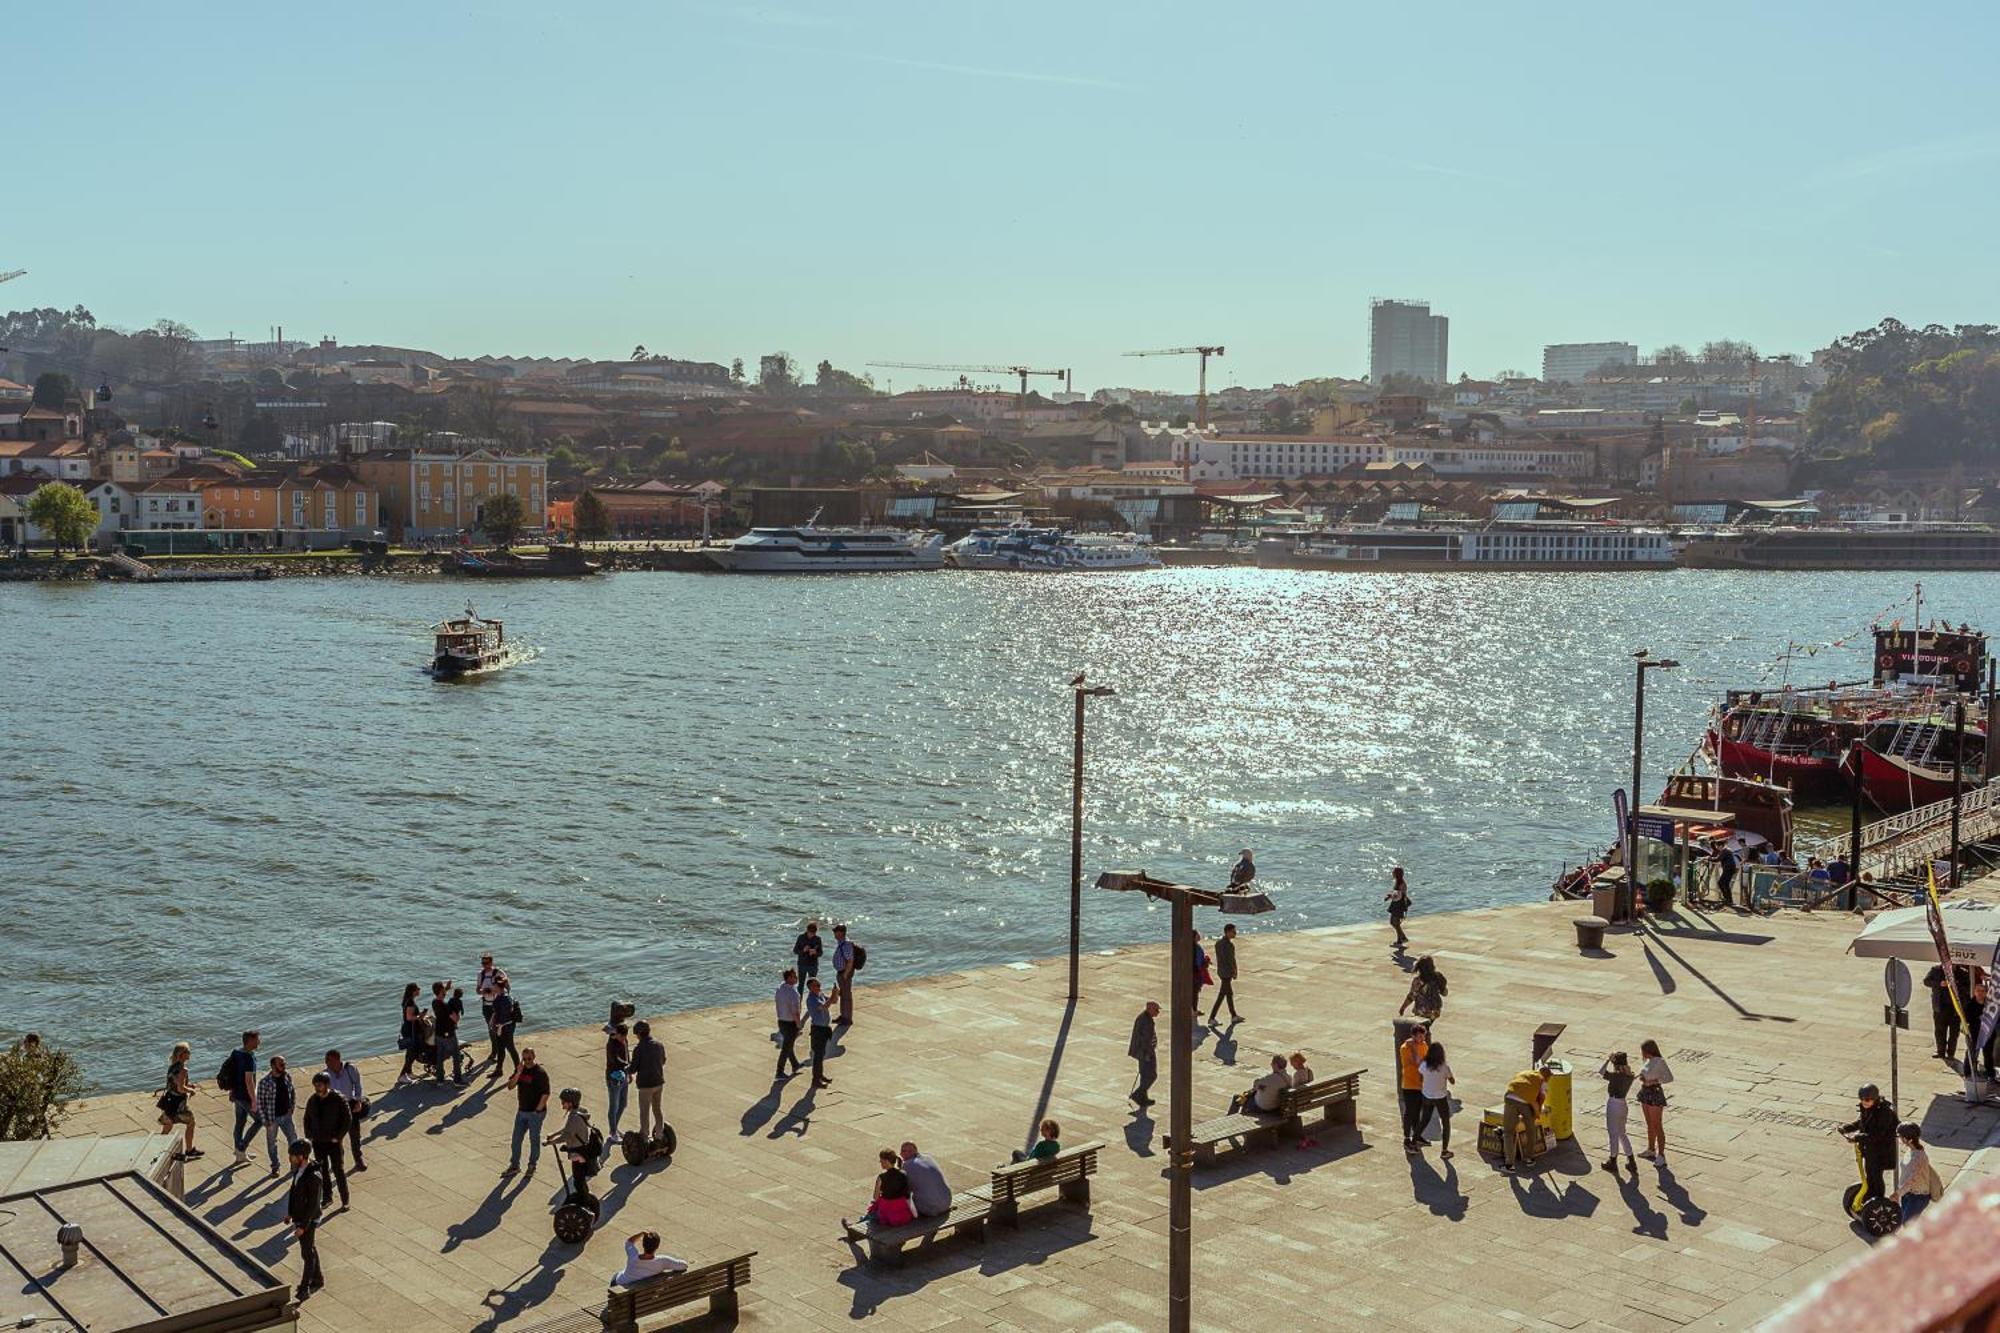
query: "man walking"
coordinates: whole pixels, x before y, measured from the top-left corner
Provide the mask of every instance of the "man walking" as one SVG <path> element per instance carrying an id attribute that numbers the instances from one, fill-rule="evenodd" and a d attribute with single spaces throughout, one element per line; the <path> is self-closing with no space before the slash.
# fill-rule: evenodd
<path id="1" fill-rule="evenodd" d="M 260 1043 L 260 1035 L 255 1029 L 243 1032 L 241 1046 L 231 1053 L 223 1068 L 221 1082 L 231 1101 L 235 1117 L 232 1135 L 235 1154 L 232 1166 L 246 1165 L 250 1161 L 246 1149 L 253 1140 L 257 1127 L 256 1105 L 257 1063 L 255 1053 Z"/>
<path id="2" fill-rule="evenodd" d="M 510 1164 L 501 1173 L 503 1177 L 519 1173 L 522 1142 L 525 1138 L 531 1147 L 527 1173 L 532 1174 L 538 1162 L 542 1144 L 541 1131 L 551 1091 L 551 1081 L 548 1072 L 537 1064 L 535 1049 L 526 1047 L 520 1054 L 520 1062 L 509 1082 L 517 1090 L 517 1108 L 510 1149 Z"/>
<path id="3" fill-rule="evenodd" d="M 639 1103 L 639 1134 L 642 1142 L 651 1143 L 655 1130 L 663 1129 L 665 1124 L 662 1107 L 665 1065 L 667 1053 L 664 1044 L 654 1037 L 649 1023 L 641 1020 L 633 1028 L 636 1044 L 632 1057 L 632 1076 Z"/>
<path id="4" fill-rule="evenodd" d="M 1399 1096 L 1404 1150 L 1408 1152 L 1429 1145 L 1420 1135 L 1425 1115 L 1421 1066 L 1430 1046 L 1427 1026 L 1418 1022 L 1398 1048 Z"/>
<path id="5" fill-rule="evenodd" d="M 305 1139 L 310 1145 L 325 1195 L 324 1202 L 329 1204 L 336 1185 L 343 1210 L 349 1205 L 349 1190 L 343 1160 L 343 1141 L 352 1131 L 353 1122 L 346 1098 L 333 1091 L 331 1076 L 323 1070 L 314 1074 L 312 1096 L 307 1099 L 304 1114 Z"/>
<path id="6" fill-rule="evenodd" d="M 839 924 L 832 929 L 836 941 L 833 958 L 839 1006 L 838 1023 L 843 1026 L 852 1025 L 853 1001 L 853 979 L 857 966 L 857 946 L 849 940 L 847 925 Z"/>
<path id="7" fill-rule="evenodd" d="M 814 1090 L 831 1086 L 831 1080 L 825 1077 L 824 1070 L 825 1055 L 832 1036 L 832 1025 L 829 1002 L 815 976 L 807 981 L 806 1005 L 810 1026 L 810 1046 Z"/>
<path id="8" fill-rule="evenodd" d="M 294 1113 L 297 1098 L 295 1086 L 283 1057 L 273 1055 L 266 1076 L 257 1084 L 256 1113 L 265 1130 L 270 1167 L 270 1175 L 274 1178 L 280 1174 L 281 1155 L 280 1142 L 288 1153 L 290 1144 L 298 1139 Z"/>
<path id="9" fill-rule="evenodd" d="M 1219 1011 L 1226 1002 L 1233 1023 L 1241 1020 L 1234 1004 L 1233 983 L 1238 974 L 1236 947 L 1237 928 L 1233 922 L 1224 926 L 1222 934 L 1215 942 L 1215 973 L 1219 983 L 1219 990 L 1208 1017 L 1209 1025 L 1214 1026 Z"/>
<path id="10" fill-rule="evenodd" d="M 1718 891 L 1722 905 L 1734 909 L 1733 887 L 1739 864 L 1738 858 L 1732 847 L 1725 843 L 1720 848 L 1716 857 L 1718 869 Z"/>
<path id="11" fill-rule="evenodd" d="M 1161 1007 L 1156 1001 L 1148 1001 L 1135 1019 L 1128 1047 L 1128 1055 L 1138 1064 L 1138 1082 L 1129 1099 L 1141 1107 L 1153 1104 L 1149 1091 L 1157 1076 L 1157 1039 L 1156 1020 Z"/>
<path id="12" fill-rule="evenodd" d="M 512 997 L 510 980 L 503 974 L 497 980 L 490 1023 L 492 1072 L 489 1076 L 489 1081 L 500 1078 L 504 1070 L 506 1056 L 512 1056 L 514 1063 L 514 1072 L 518 1074 L 522 1066 L 522 1054 L 515 1048 L 514 1033 L 521 1016 L 520 1005 Z"/>
<path id="13" fill-rule="evenodd" d="M 349 1135 L 353 1158 L 352 1172 L 358 1174 L 366 1170 L 361 1148 L 361 1124 L 369 1111 L 358 1066 L 344 1061 L 339 1051 L 335 1049 L 327 1052 L 325 1059 L 325 1070 L 332 1092 L 346 1101 L 350 1114 Z"/>
<path id="14" fill-rule="evenodd" d="M 323 1205 L 323 1183 L 317 1168 L 310 1162 L 311 1148 L 303 1139 L 290 1144 L 288 1155 L 291 1169 L 291 1180 L 287 1203 L 287 1218 L 299 1246 L 301 1265 L 301 1279 L 294 1295 L 302 1303 L 324 1286 L 317 1249 L 316 1234 Z"/>
<path id="15" fill-rule="evenodd" d="M 796 1074 L 802 1065 L 794 1049 L 800 1028 L 801 1003 L 795 969 L 786 969 L 775 995 L 778 1034 L 780 1043 L 774 1080 L 786 1078 L 788 1061 L 791 1073 Z"/>
<path id="16" fill-rule="evenodd" d="M 808 920 L 803 931 L 795 940 L 793 950 L 800 983 L 807 986 L 816 978 L 821 957 L 824 950 L 824 941 L 818 933 L 819 928 L 817 920 Z"/>

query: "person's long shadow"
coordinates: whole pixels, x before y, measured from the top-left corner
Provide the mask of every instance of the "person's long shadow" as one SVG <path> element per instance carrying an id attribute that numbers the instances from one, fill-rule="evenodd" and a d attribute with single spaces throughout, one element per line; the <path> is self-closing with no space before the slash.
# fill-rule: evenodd
<path id="1" fill-rule="evenodd" d="M 1678 1211 L 1684 1224 L 1691 1226 L 1699 1226 L 1706 1216 L 1706 1211 L 1694 1202 L 1686 1190 L 1680 1185 L 1670 1169 L 1663 1165 L 1658 1168 L 1658 1178 L 1663 1197 L 1667 1203 Z"/>
<path id="2" fill-rule="evenodd" d="M 246 1188 L 216 1207 L 205 1212 L 203 1216 L 211 1222 L 220 1222 L 236 1214 L 270 1190 L 278 1187 L 288 1180 L 284 1173 L 272 1178 L 266 1171 L 256 1184 Z"/>
<path id="3" fill-rule="evenodd" d="M 449 1129 L 476 1116 L 486 1108 L 498 1084 L 486 1083 L 460 1097 L 436 1125 L 428 1127 L 425 1132 L 430 1135 L 442 1135 Z"/>
<path id="4" fill-rule="evenodd" d="M 1075 1012 L 1077 1001 L 1073 996 L 1067 1001 L 1053 1044 L 1049 1060 L 1032 1115 L 1029 1120 L 1027 1132 L 1023 1146 L 1024 1150 L 1032 1148 L 1038 1137 L 1039 1126 L 1048 1113 Z"/>
<path id="5" fill-rule="evenodd" d="M 1663 1241 L 1668 1235 L 1668 1221 L 1665 1215 L 1653 1208 L 1635 1177 L 1620 1174 L 1617 1179 L 1620 1195 L 1636 1221 L 1632 1233 Z"/>
<path id="6" fill-rule="evenodd" d="M 494 1231 L 529 1182 L 530 1176 L 519 1175 L 496 1182 L 474 1212 L 463 1220 L 447 1227 L 445 1242 L 439 1253 L 449 1253 Z"/>
<path id="7" fill-rule="evenodd" d="M 1754 1012 L 1747 1009 L 1675 950 L 1655 928 L 1649 925 L 1646 930 L 1652 941 L 1687 972 L 1735 1011 L 1740 1018 L 1751 1021 L 1768 1021 L 1791 1023 L 1796 1021 L 1795 1017 Z M 1661 970 L 1655 965 L 1656 974 Z"/>
<path id="8" fill-rule="evenodd" d="M 600 1209 L 596 1225 L 601 1229 L 619 1212 L 631 1196 L 637 1184 L 652 1174 L 646 1162 L 637 1165 L 621 1164 L 606 1173 L 610 1185 L 600 1196 Z"/>
<path id="9" fill-rule="evenodd" d="M 1235 1035 L 1235 1031 L 1241 1020 L 1233 1018 L 1226 1027 L 1217 1031 L 1217 1038 L 1214 1050 L 1214 1057 L 1222 1064 L 1232 1066 L 1236 1065 L 1239 1048 Z"/>
<path id="10" fill-rule="evenodd" d="M 1455 1165 L 1450 1162 L 1444 1162 L 1442 1174 L 1432 1167 L 1427 1157 L 1419 1152 L 1407 1155 L 1415 1200 L 1426 1205 L 1432 1214 L 1455 1222 L 1464 1220 L 1468 1199 L 1459 1188 Z"/>
<path id="11" fill-rule="evenodd" d="M 766 1135 L 768 1139 L 774 1140 L 790 1135 L 803 1138 L 808 1131 L 815 1106 L 818 1089 L 809 1087 L 807 1092 L 789 1108 Z"/>
<path id="12" fill-rule="evenodd" d="M 1525 1215 L 1544 1218 L 1589 1217 L 1596 1211 L 1599 1203 L 1598 1197 L 1573 1181 L 1563 1181 L 1560 1190 L 1544 1179 L 1540 1171 L 1531 1171 L 1525 1175 L 1509 1176 L 1508 1182 L 1517 1204 Z"/>
<path id="13" fill-rule="evenodd" d="M 503 1288 L 491 1289 L 482 1303 L 488 1310 L 487 1317 L 474 1326 L 470 1333 L 492 1333 L 515 1320 L 522 1314 L 539 1306 L 552 1295 L 564 1276 L 567 1263 L 576 1256 L 559 1241 L 551 1241 L 535 1267 L 529 1269 Z"/>
<path id="14" fill-rule="evenodd" d="M 753 1135 L 768 1122 L 776 1112 L 788 1084 L 789 1079 L 779 1078 L 774 1080 L 770 1089 L 765 1095 L 745 1110 L 740 1117 L 740 1135 L 747 1137 Z"/>
<path id="15" fill-rule="evenodd" d="M 1156 1125 L 1147 1108 L 1135 1106 L 1125 1127 L 1124 1135 L 1129 1149 L 1138 1157 L 1151 1157 L 1155 1152 L 1153 1145 Z"/>

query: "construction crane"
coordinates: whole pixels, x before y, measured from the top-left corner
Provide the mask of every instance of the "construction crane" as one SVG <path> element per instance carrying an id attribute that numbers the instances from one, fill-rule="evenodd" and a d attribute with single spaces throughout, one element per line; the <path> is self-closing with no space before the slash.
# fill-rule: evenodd
<path id="1" fill-rule="evenodd" d="M 4 272 L 0 272 L 0 284 L 25 275 L 27 271 L 26 269 Z"/>
<path id="2" fill-rule="evenodd" d="M 1202 345 L 1130 352 L 1124 354 L 1130 356 L 1194 355 L 1200 356 L 1199 387 L 1196 421 L 1197 428 L 1205 430 L 1207 425 L 1206 369 L 1208 360 L 1211 356 L 1220 357 L 1226 353 L 1223 345 Z"/>
<path id="3" fill-rule="evenodd" d="M 1028 389 L 1027 381 L 1030 376 L 1048 376 L 1062 378 L 1066 392 L 1069 387 L 1072 372 L 1068 369 L 1039 369 L 1021 365 L 968 365 L 933 363 L 869 362 L 869 367 L 911 369 L 956 372 L 962 374 L 1007 374 L 1019 377 L 1017 408 L 1024 434 L 1026 427 L 1026 401 Z"/>

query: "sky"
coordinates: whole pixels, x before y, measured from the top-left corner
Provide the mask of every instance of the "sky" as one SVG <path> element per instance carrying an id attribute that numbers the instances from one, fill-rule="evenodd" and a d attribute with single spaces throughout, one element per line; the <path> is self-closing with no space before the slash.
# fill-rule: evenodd
<path id="1" fill-rule="evenodd" d="M 1422 4 L 814 3 L 146 4 L 68 0 L 16 7 L 8 19 L 12 186 L 0 208 L 0 268 L 30 271 L 0 289 L 0 308 L 82 304 L 120 328 L 172 316 L 207 336 L 335 338 L 469 354 L 621 356 L 633 347 L 716 362 L 777 350 L 854 369 L 885 360 L 1074 367 L 1077 384 L 1193 388 L 1194 359 L 1126 360 L 1128 350 L 1221 342 L 1211 387 L 1366 372 L 1369 298 L 1421 297 L 1451 319 L 1451 374 L 1537 369 L 1544 342 L 1751 340 L 1763 351 L 1804 353 L 1891 314 L 1913 323 L 2000 322 L 2000 269 L 1991 232 L 2000 197 L 2000 104 L 1990 74 L 2000 8 L 1952 3 Z M 875 370 L 899 389 L 950 378 L 935 371 Z"/>

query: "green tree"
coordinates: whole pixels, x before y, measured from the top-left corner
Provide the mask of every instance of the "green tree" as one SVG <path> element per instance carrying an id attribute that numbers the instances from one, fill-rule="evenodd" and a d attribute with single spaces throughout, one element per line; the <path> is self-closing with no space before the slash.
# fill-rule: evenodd
<path id="1" fill-rule="evenodd" d="M 245 421 L 238 434 L 237 443 L 240 449 L 249 454 L 268 453 L 282 451 L 285 441 L 285 432 L 281 424 L 273 417 L 266 413 L 258 413 Z"/>
<path id="2" fill-rule="evenodd" d="M 525 509 L 518 495 L 509 492 L 487 497 L 480 511 L 479 526 L 496 548 L 504 550 L 518 537 L 524 525 Z"/>
<path id="3" fill-rule="evenodd" d="M 24 510 L 28 521 L 50 539 L 58 551 L 68 547 L 81 548 L 98 523 L 98 512 L 79 488 L 63 482 L 50 482 L 40 486 L 30 496 Z"/>
<path id="4" fill-rule="evenodd" d="M 781 351 L 763 355 L 760 359 L 759 385 L 765 393 L 781 396 L 795 392 L 800 384 L 799 368 L 796 359 L 788 352 Z"/>
<path id="5" fill-rule="evenodd" d="M 1280 396 L 1273 399 L 1265 406 L 1260 423 L 1262 432 L 1268 434 L 1291 435 L 1304 434 L 1310 427 L 1288 397 Z"/>
<path id="6" fill-rule="evenodd" d="M 67 373 L 48 371 L 38 376 L 33 387 L 32 396 L 33 406 L 61 411 L 71 402 L 82 400 L 76 384 Z"/>
<path id="7" fill-rule="evenodd" d="M 47 1046 L 31 1052 L 18 1047 L 0 1053 L 0 1140 L 23 1141 L 51 1138 L 68 1114 L 69 1104 L 87 1089 L 80 1064 L 67 1050 Z"/>
<path id="8" fill-rule="evenodd" d="M 730 379 L 733 384 L 740 385 L 745 382 L 745 372 L 744 361 L 740 356 L 732 359 L 730 367 Z"/>
<path id="9" fill-rule="evenodd" d="M 612 530 L 612 520 L 607 508 L 594 491 L 586 490 L 577 499 L 574 511 L 575 535 L 579 541 L 600 541 L 608 538 Z"/>
<path id="10" fill-rule="evenodd" d="M 566 435 L 557 438 L 547 456 L 547 467 L 550 478 L 554 480 L 568 480 L 581 476 L 587 469 L 588 463 L 577 450 L 572 440 Z"/>

